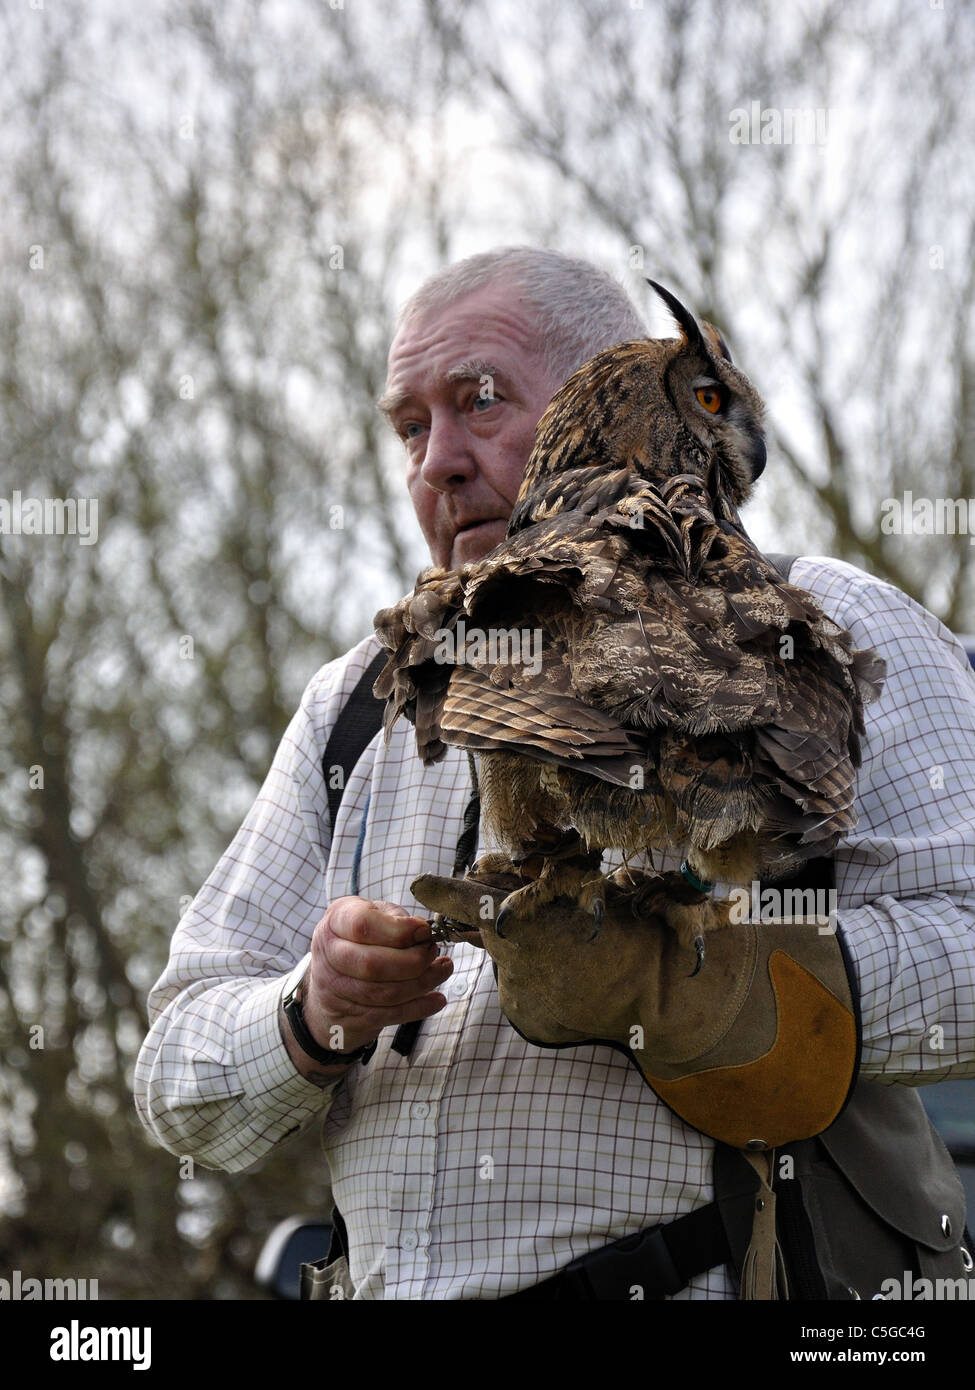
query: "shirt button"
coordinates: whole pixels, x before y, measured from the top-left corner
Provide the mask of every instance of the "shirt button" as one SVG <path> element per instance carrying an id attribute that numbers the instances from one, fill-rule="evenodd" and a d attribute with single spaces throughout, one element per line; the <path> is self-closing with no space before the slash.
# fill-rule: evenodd
<path id="1" fill-rule="evenodd" d="M 401 1248 L 408 1250 L 415 1250 L 418 1244 L 418 1234 L 414 1231 L 407 1231 L 402 1234 L 400 1242 Z"/>
<path id="2" fill-rule="evenodd" d="M 448 992 L 449 998 L 456 1000 L 462 999 L 469 993 L 469 987 L 468 983 L 462 980 L 458 980 L 450 986 Z"/>
<path id="3" fill-rule="evenodd" d="M 411 1108 L 411 1114 L 413 1118 L 422 1119 L 426 1118 L 431 1110 L 428 1102 L 415 1102 Z"/>

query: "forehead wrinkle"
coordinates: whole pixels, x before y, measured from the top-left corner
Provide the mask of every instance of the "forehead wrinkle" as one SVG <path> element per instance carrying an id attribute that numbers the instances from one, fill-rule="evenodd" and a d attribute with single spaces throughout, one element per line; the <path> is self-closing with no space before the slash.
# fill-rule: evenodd
<path id="1" fill-rule="evenodd" d="M 514 303 L 498 303 L 492 298 L 485 322 L 481 293 L 476 292 L 460 305 L 466 312 L 450 325 L 450 331 L 474 337 L 490 337 L 503 343 L 507 351 L 513 348 L 531 358 L 541 357 L 540 334 L 531 312 L 516 296 Z M 442 330 L 440 313 L 432 312 L 401 324 L 397 334 L 401 350 L 401 359 L 397 364 L 400 371 L 422 363 L 428 354 L 437 352 L 436 340 Z M 390 424 L 396 411 L 415 400 L 424 388 L 385 390 L 376 403 L 377 408 Z M 487 368 L 486 373 L 477 371 L 476 378 L 485 373 L 509 384 L 511 374 L 475 357 L 454 368 L 448 369 L 448 375 L 440 379 L 442 384 L 454 370 L 460 373 L 454 380 L 470 379 L 467 374 L 474 366 Z M 405 331 L 411 342 L 402 361 L 401 341 Z"/>

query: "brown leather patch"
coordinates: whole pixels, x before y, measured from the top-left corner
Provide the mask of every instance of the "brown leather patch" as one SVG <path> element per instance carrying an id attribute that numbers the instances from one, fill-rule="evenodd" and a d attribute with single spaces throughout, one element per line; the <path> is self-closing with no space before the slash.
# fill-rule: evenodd
<path id="1" fill-rule="evenodd" d="M 748 1064 L 708 1069 L 673 1081 L 643 1073 L 655 1092 L 683 1119 L 704 1133 L 740 1149 L 753 1140 L 762 1140 L 769 1148 L 818 1134 L 833 1122 L 847 1097 L 856 1055 L 856 1028 L 854 1015 L 818 979 L 784 951 L 776 950 L 769 957 L 768 968 L 775 1000 L 777 1027 L 774 1042 L 767 1052 Z"/>

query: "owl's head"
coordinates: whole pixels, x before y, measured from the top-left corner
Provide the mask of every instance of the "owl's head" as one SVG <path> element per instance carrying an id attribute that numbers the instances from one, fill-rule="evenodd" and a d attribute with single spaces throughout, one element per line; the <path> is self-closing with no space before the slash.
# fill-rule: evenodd
<path id="1" fill-rule="evenodd" d="M 667 395 L 687 428 L 703 448 L 710 461 L 709 484 L 711 492 L 724 495 L 738 507 L 746 501 L 756 480 L 765 468 L 767 455 L 763 424 L 764 405 L 757 391 L 732 361 L 728 348 L 720 332 L 708 322 L 699 323 L 680 301 L 660 284 L 647 280 L 672 313 L 682 335 L 663 362 Z"/>
<path id="2" fill-rule="evenodd" d="M 554 396 L 538 424 L 535 441 L 507 534 L 572 507 L 589 511 L 609 504 L 636 477 L 658 484 L 670 477 L 692 473 L 706 484 L 717 517 L 738 523 L 737 508 L 744 503 L 766 463 L 762 400 L 743 373 L 734 366 L 723 338 L 711 324 L 700 325 L 672 294 L 650 281 L 677 321 L 681 338 L 631 340 L 603 350 L 578 369 Z"/>

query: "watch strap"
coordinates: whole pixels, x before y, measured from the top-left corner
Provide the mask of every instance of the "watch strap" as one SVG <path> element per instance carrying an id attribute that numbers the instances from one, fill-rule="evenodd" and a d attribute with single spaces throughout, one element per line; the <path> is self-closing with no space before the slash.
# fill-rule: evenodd
<path id="1" fill-rule="evenodd" d="M 323 1065 L 348 1065 L 360 1060 L 365 1064 L 370 1060 L 378 1045 L 378 1039 L 349 1052 L 341 1052 L 321 1046 L 312 1035 L 304 1019 L 301 994 L 301 981 L 284 997 L 283 1008 L 296 1041 L 304 1052 Z"/>

